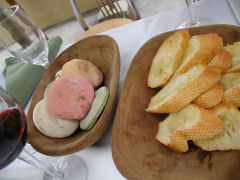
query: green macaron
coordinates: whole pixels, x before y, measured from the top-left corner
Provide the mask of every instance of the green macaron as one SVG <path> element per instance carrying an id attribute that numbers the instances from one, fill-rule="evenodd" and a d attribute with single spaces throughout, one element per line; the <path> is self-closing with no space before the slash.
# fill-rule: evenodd
<path id="1" fill-rule="evenodd" d="M 109 91 L 107 87 L 104 86 L 95 91 L 95 97 L 91 107 L 90 110 L 85 118 L 80 121 L 80 128 L 84 130 L 88 130 L 92 128 L 98 119 L 104 108 L 108 99 L 109 93 Z"/>

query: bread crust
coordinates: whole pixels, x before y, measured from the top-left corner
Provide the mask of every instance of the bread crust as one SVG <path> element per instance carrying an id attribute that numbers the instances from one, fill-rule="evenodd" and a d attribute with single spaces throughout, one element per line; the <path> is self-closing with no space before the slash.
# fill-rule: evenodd
<path id="1" fill-rule="evenodd" d="M 228 72 L 222 76 L 221 80 L 219 81 L 223 84 L 224 90 L 223 97 L 223 101 L 226 102 L 232 103 L 234 106 L 239 107 L 240 107 L 240 79 L 239 81 L 240 75 L 240 70 L 233 70 L 235 71 Z"/>
<path id="2" fill-rule="evenodd" d="M 207 64 L 223 47 L 223 42 L 221 37 L 214 33 L 210 33 L 208 34 L 196 35 L 191 37 L 190 42 L 192 38 L 194 38 L 198 41 L 199 45 L 198 49 L 194 54 L 194 55 L 185 56 L 184 59 L 186 59 L 183 63 L 178 69 L 175 73 L 172 78 L 175 78 L 181 74 L 186 72 L 187 71 L 192 67 L 195 65 L 200 64 Z"/>
<path id="3" fill-rule="evenodd" d="M 223 93 L 223 101 L 226 102 L 232 103 L 234 106 L 239 107 L 240 107 L 240 85 L 237 86 L 232 88 L 228 90 Z"/>
<path id="4" fill-rule="evenodd" d="M 222 101 L 223 97 L 223 88 L 222 84 L 218 82 L 218 83 L 214 85 L 209 89 L 203 93 L 192 102 L 204 108 L 208 108 L 207 109 L 211 108 L 215 106 Z"/>
<path id="5" fill-rule="evenodd" d="M 224 49 L 230 53 L 230 55 L 232 63 L 230 69 L 229 68 L 228 72 L 237 71 L 235 70 L 240 70 L 240 62 L 239 64 L 240 54 L 239 52 L 240 48 L 240 41 L 236 41 L 238 42 L 235 42 L 231 45 L 227 45 L 223 47 Z"/>
<path id="6" fill-rule="evenodd" d="M 169 100 L 163 103 L 159 102 L 157 106 L 151 107 L 152 105 L 152 101 L 154 97 L 153 96 L 151 100 L 148 109 L 145 111 L 152 113 L 171 113 L 176 112 L 180 110 L 186 106 L 202 93 L 208 89 L 219 81 L 221 77 L 221 70 L 217 67 L 213 66 L 199 65 L 200 66 L 204 66 L 204 69 L 199 76 L 184 86 L 182 87 L 176 92 L 174 94 Z"/>
<path id="7" fill-rule="evenodd" d="M 239 125 L 239 118 L 238 118 L 240 114 L 239 110 L 233 105 L 231 103 L 225 102 L 221 102 L 221 103 L 214 107 L 212 110 L 221 120 L 223 124 L 223 131 L 219 134 L 212 138 L 205 139 L 201 140 L 195 140 L 194 143 L 197 146 L 206 151 L 223 150 L 240 150 L 239 135 L 240 134 L 238 129 Z M 230 116 L 227 116 L 228 113 L 230 113 Z M 233 117 L 232 114 L 236 114 Z M 224 119 L 225 116 L 225 121 Z"/>
<path id="8" fill-rule="evenodd" d="M 189 147 L 188 146 L 188 140 L 197 140 L 207 138 L 211 138 L 218 134 L 222 131 L 223 125 L 222 121 L 218 118 L 214 112 L 209 110 L 204 109 L 199 106 L 192 104 L 189 105 L 192 106 L 199 111 L 199 115 L 198 122 L 190 128 L 183 129 L 179 130 L 176 130 L 170 137 L 170 141 L 169 143 L 161 142 L 161 141 L 156 135 L 156 139 L 174 151 L 179 152 L 187 152 Z M 162 125 L 160 121 L 159 126 Z M 188 120 L 191 121 L 191 119 Z M 177 118 L 176 121 L 178 120 Z"/>
<path id="9" fill-rule="evenodd" d="M 228 102 L 223 102 L 225 101 L 222 102 L 214 107 L 213 109 L 212 107 L 212 111 L 216 112 L 221 110 L 222 109 L 227 109 L 231 110 L 232 109 L 236 111 L 239 111 L 234 105 Z"/>
<path id="10" fill-rule="evenodd" d="M 216 56 L 207 64 L 210 65 L 211 65 L 219 67 L 221 69 L 222 73 L 223 74 L 227 73 L 227 72 L 231 66 L 232 62 L 231 61 L 231 56 L 229 52 L 223 49 L 222 50 L 218 52 Z"/>
<path id="11" fill-rule="evenodd" d="M 187 29 L 183 29 L 185 30 L 180 30 L 176 32 L 171 35 L 166 39 L 158 50 L 156 55 L 154 57 L 151 66 L 148 78 L 148 86 L 152 88 L 161 87 L 163 87 L 177 69 L 181 63 L 184 55 L 187 48 L 190 35 L 189 34 L 189 30 Z M 176 52 L 166 59 L 164 56 L 167 53 L 163 50 L 169 46 L 168 51 L 173 51 L 170 49 L 174 47 L 172 46 L 170 47 L 171 44 L 174 43 L 176 44 L 178 42 L 171 42 L 175 39 L 179 40 L 180 37 L 181 41 Z M 167 67 L 161 67 L 164 60 L 165 61 L 169 61 L 173 61 L 173 63 L 166 68 Z M 157 76 L 155 72 L 157 67 L 159 72 L 160 72 L 161 70 L 162 74 Z"/>

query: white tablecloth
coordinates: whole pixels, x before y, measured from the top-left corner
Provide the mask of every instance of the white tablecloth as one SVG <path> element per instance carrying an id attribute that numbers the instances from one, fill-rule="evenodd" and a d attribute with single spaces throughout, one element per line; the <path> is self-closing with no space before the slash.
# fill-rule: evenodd
<path id="1" fill-rule="evenodd" d="M 120 78 L 119 95 L 123 85 L 128 68 L 134 56 L 140 47 L 147 41 L 154 36 L 165 32 L 173 30 L 182 22 L 188 19 L 188 11 L 186 7 L 181 7 L 168 11 L 162 12 L 152 17 L 139 20 L 127 25 L 102 33 L 103 34 L 111 36 L 117 43 L 119 47 L 121 60 L 121 69 Z M 111 147 L 111 136 L 112 124 L 105 135 L 97 143 L 90 147 L 77 153 L 76 154 L 83 158 L 87 164 L 88 168 L 88 180 L 118 180 L 125 179 L 119 172 L 115 166 L 112 158 Z M 193 8 L 196 17 L 205 20 L 209 24 L 224 24 L 239 25 L 227 1 L 228 0 L 201 0 L 195 4 Z M 10 170 L 24 168 L 30 168 L 31 166 L 17 160 L 3 170 Z"/>

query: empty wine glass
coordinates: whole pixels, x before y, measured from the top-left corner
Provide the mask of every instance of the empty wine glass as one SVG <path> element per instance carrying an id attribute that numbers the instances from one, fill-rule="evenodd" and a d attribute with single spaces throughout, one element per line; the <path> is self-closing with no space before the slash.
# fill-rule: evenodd
<path id="1" fill-rule="evenodd" d="M 5 167 L 18 157 L 18 158 L 27 162 L 41 169 L 45 172 L 44 179 L 49 179 L 59 180 L 63 179 L 70 180 L 82 180 L 87 178 L 87 169 L 86 165 L 83 160 L 79 157 L 75 155 L 66 156 L 65 158 L 61 158 L 55 162 L 51 167 L 43 163 L 35 157 L 25 149 L 21 152 L 25 145 L 27 140 L 27 120 L 24 112 L 20 105 L 8 94 L 0 87 L 0 169 Z"/>
<path id="2" fill-rule="evenodd" d="M 178 29 L 188 28 L 192 27 L 196 27 L 200 26 L 200 22 L 194 17 L 194 14 L 192 9 L 192 5 L 193 1 L 196 1 L 194 0 L 186 0 L 186 2 L 188 9 L 190 20 L 184 22 L 178 26 Z"/>
<path id="3" fill-rule="evenodd" d="M 12 55 L 21 60 L 27 63 L 41 65 L 46 68 L 49 66 L 48 57 L 48 47 L 46 38 L 42 30 L 36 26 L 34 22 L 30 19 L 18 5 L 14 5 L 6 9 L 0 9 L 0 41 L 3 45 Z"/>

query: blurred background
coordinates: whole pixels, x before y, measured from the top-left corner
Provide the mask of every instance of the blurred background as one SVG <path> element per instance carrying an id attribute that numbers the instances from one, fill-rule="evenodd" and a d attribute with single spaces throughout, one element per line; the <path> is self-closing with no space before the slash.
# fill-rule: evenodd
<path id="1" fill-rule="evenodd" d="M 103 16 L 97 0 L 76 0 L 74 1 L 68 0 L 10 0 L 8 1 L 4 0 L 0 0 L 0 5 L 4 8 L 8 7 L 10 2 L 10 4 L 15 2 L 18 3 L 40 28 L 44 30 L 45 34 L 50 37 L 55 35 L 59 35 L 63 40 L 63 46 L 76 41 L 77 38 L 85 31 L 74 13 L 74 9 L 72 3 L 74 2 L 77 9 L 79 13 L 82 17 L 86 24 L 89 28 L 103 21 Z M 186 4 L 184 0 L 133 0 L 129 1 L 125 0 L 118 0 L 122 11 L 129 11 L 129 2 L 131 4 L 138 14 L 138 18 L 144 18 L 155 15 L 160 12 L 175 8 Z M 134 20 L 136 19 L 129 17 Z M 109 0 L 105 0 L 106 2 Z M 127 6 L 124 5 L 127 4 Z"/>

